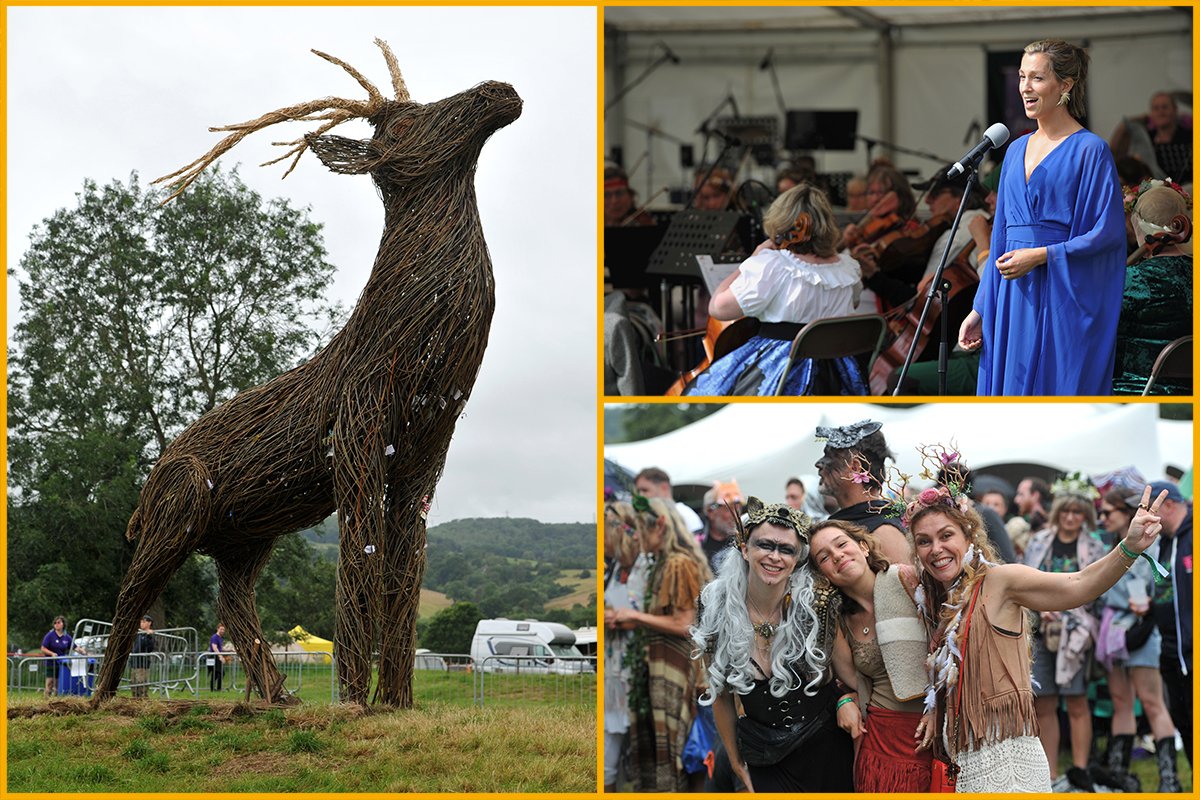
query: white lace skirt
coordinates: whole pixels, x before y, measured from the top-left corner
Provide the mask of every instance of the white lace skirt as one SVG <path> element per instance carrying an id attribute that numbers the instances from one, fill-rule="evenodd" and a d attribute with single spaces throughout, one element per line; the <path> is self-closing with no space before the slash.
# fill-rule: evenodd
<path id="1" fill-rule="evenodd" d="M 956 760 L 960 768 L 956 788 L 956 792 L 997 793 L 1026 792 L 1052 792 L 1049 766 L 1045 752 L 1038 737 L 1026 735 L 1002 740 L 992 745 L 982 745 L 979 749 L 959 753 Z"/>

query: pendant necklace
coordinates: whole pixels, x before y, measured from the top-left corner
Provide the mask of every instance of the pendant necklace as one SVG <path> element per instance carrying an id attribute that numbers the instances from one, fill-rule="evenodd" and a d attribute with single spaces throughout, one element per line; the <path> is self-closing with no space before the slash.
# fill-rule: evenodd
<path id="1" fill-rule="evenodd" d="M 754 609 L 763 620 L 757 624 L 752 623 L 752 627 L 755 633 L 768 641 L 773 637 L 779 625 L 771 623 L 762 613 L 747 592 L 747 598 Z"/>

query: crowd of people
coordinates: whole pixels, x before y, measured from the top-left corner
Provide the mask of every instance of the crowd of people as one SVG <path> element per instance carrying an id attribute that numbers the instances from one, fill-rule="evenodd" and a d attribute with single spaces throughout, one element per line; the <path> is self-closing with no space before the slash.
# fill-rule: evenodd
<path id="1" fill-rule="evenodd" d="M 86 657 L 90 655 L 66 630 L 66 618 L 60 615 L 54 618 L 51 630 L 43 637 L 39 653 L 44 656 L 45 684 L 44 696 L 48 699 L 58 693 L 63 672 L 70 669 L 68 656 L 76 655 Z M 153 627 L 153 619 L 148 613 L 140 620 L 129 660 L 129 687 L 134 698 L 148 698 L 152 683 L 152 654 L 162 652 Z M 230 649 L 223 641 L 225 626 L 220 622 L 206 649 L 208 654 L 204 660 L 208 674 L 210 691 L 220 691 L 222 686 L 223 665 L 227 662 Z M 81 689 L 86 693 L 91 689 L 89 684 Z"/>
<path id="2" fill-rule="evenodd" d="M 774 186 L 779 194 L 761 219 L 766 240 L 744 245 L 749 256 L 710 296 L 701 288 L 697 309 L 724 323 L 743 318 L 759 322 L 756 336 L 716 357 L 684 390 L 693 396 L 889 394 L 898 384 L 907 345 L 876 362 L 877 380 L 866 374 L 870 354 L 832 359 L 789 359 L 790 345 L 803 325 L 818 319 L 880 312 L 902 321 L 922 298 L 945 252 L 953 294 L 946 314 L 953 342 L 945 393 L 963 395 L 1075 395 L 1142 394 L 1158 354 L 1172 341 L 1191 334 L 1192 246 L 1169 240 L 1153 255 L 1143 247 L 1146 237 L 1170 233 L 1176 216 L 1191 217 L 1191 123 L 1170 92 L 1154 93 L 1146 117 L 1126 117 L 1108 142 L 1083 127 L 1089 59 L 1086 49 L 1061 40 L 1043 40 L 1025 47 L 1017 85 L 1031 130 L 1008 143 L 1001 162 L 977 183 L 952 242 L 949 229 L 967 188 L 967 175 L 947 179 L 943 172 L 916 188 L 889 160 L 881 159 L 837 193 L 843 209 L 863 215 L 843 228 L 837 224 L 829 185 L 810 158 L 781 168 Z M 754 211 L 739 198 L 734 177 L 725 169 L 696 168 L 695 209 Z M 653 224 L 654 219 L 637 205 L 624 173 L 614 166 L 605 172 L 605 225 Z M 916 361 L 900 385 L 901 394 L 938 394 L 937 335 L 917 333 Z M 1191 394 L 1191 379 L 1173 378 L 1155 382 L 1155 394 Z M 638 360 L 614 351 L 606 337 L 606 366 L 619 359 L 622 373 L 637 370 Z M 616 370 L 605 393 L 622 391 Z"/>
<path id="3" fill-rule="evenodd" d="M 900 474 L 880 422 L 816 429 L 825 446 L 813 480 L 780 476 L 780 503 L 743 495 L 734 480 L 715 484 L 690 525 L 683 520 L 667 473 L 650 467 L 605 498 L 605 791 L 830 791 L 849 792 L 1153 790 L 1130 772 L 1133 759 L 1153 754 L 1159 792 L 1180 792 L 1177 740 L 1191 764 L 1191 505 L 1176 482 L 1179 472 L 1148 485 L 1126 470 L 1104 476 L 1062 475 L 1051 483 L 1036 475 L 1012 484 L 996 475 L 973 475 L 953 446 L 920 446 L 921 478 Z"/>

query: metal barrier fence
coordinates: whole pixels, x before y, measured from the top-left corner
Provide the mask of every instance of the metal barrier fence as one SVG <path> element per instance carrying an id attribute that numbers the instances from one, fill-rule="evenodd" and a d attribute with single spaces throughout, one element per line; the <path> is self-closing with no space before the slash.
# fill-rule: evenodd
<path id="1" fill-rule="evenodd" d="M 523 656 L 488 657 L 478 664 L 469 655 L 423 653 L 416 655 L 413 690 L 417 704 L 433 702 L 462 705 L 488 705 L 596 703 L 596 657 L 545 657 Z M 124 692 L 145 686 L 149 697 L 164 699 L 181 696 L 235 699 L 245 692 L 246 674 L 237 653 L 158 652 L 141 655 L 149 662 L 144 681 L 134 682 L 135 674 L 128 662 L 118 690 Z M 307 703 L 337 703 L 339 699 L 334 658 L 327 652 L 271 652 L 276 664 L 286 678 L 284 689 Z M 43 655 L 8 656 L 8 699 L 41 697 L 45 691 L 46 663 L 54 659 Z M 79 676 L 60 680 L 57 688 L 64 693 L 89 695 L 103 664 L 104 655 L 65 657 L 62 671 L 69 674 L 72 662 Z"/>
<path id="2" fill-rule="evenodd" d="M 579 703 L 594 705 L 596 701 L 596 656 L 547 658 L 531 656 L 488 656 L 475 668 L 477 701 L 482 705 L 525 704 L 531 703 L 546 704 Z"/>

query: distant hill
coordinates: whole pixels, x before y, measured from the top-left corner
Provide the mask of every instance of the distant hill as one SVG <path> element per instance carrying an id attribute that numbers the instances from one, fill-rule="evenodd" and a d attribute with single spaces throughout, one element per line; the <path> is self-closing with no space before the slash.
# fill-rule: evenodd
<path id="1" fill-rule="evenodd" d="M 481 551 L 510 559 L 555 563 L 567 561 L 562 568 L 595 569 L 596 527 L 590 523 L 542 523 L 531 518 L 499 518 L 474 518 L 455 520 L 429 528 L 426 533 L 430 551 L 462 553 L 468 551 Z M 320 553 L 330 560 L 337 560 L 338 529 L 336 517 L 331 517 L 320 524 L 299 533 Z"/>
<path id="2" fill-rule="evenodd" d="M 594 569 L 596 561 L 596 526 L 589 523 L 542 523 L 532 518 L 477 518 L 456 520 L 429 528 L 426 533 L 430 549 L 459 552 L 477 550 L 512 559 L 557 563 L 565 561 L 578 562 L 578 568 Z"/>

